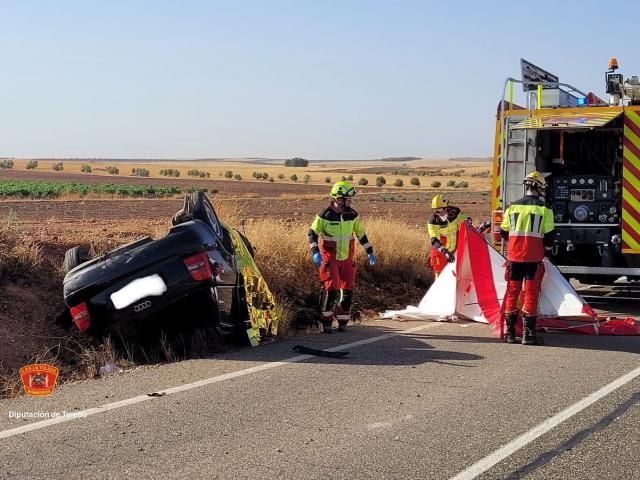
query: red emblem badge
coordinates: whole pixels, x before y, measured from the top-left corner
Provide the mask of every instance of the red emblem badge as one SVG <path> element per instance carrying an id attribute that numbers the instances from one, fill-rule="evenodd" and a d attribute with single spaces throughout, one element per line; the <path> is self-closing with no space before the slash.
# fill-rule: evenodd
<path id="1" fill-rule="evenodd" d="M 28 395 L 39 396 L 46 396 L 51 394 L 54 390 L 58 374 L 58 368 L 47 364 L 32 364 L 20 368 L 20 374 L 25 391 Z"/>

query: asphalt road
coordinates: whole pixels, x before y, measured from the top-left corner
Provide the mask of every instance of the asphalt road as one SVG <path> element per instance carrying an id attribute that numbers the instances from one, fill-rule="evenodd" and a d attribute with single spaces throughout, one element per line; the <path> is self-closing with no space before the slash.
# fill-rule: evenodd
<path id="1" fill-rule="evenodd" d="M 344 334 L 314 334 L 256 348 L 224 352 L 214 358 L 139 369 L 103 379 L 63 385 L 49 398 L 22 397 L 0 402 L 0 478 L 135 479 L 249 479 L 260 478 L 307 479 L 435 479 L 461 478 L 601 479 L 640 478 L 637 456 L 640 449 L 640 339 L 635 337 L 610 337 L 546 335 L 544 347 L 500 344 L 482 324 L 377 321 Z M 90 411 L 88 416 L 49 425 L 40 420 L 11 418 L 12 412 L 81 412 L 104 405 L 108 407 Z M 318 348 L 336 347 L 350 352 L 345 359 L 302 356 L 291 350 L 298 343 Z M 167 392 L 161 397 L 146 396 L 154 392 Z M 601 389 L 632 371 L 615 385 Z"/>

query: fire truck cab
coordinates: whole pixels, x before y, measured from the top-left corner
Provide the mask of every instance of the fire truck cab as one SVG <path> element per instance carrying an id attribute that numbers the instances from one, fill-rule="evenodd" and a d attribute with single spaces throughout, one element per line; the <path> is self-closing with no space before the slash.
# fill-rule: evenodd
<path id="1" fill-rule="evenodd" d="M 495 138 L 492 195 L 492 241 L 498 250 L 505 250 L 499 232 L 503 209 L 523 194 L 522 180 L 527 173 L 536 170 L 546 176 L 545 202 L 553 210 L 556 228 L 551 260 L 568 277 L 576 278 L 584 283 L 610 283 L 624 275 L 629 280 L 640 280 L 640 82 L 636 76 L 626 79 L 616 71 L 618 66 L 616 59 L 611 59 L 605 77 L 609 100 L 605 102 L 592 93 L 584 93 L 570 85 L 559 82 L 558 77 L 522 59 L 522 79 L 506 79 L 503 97 L 498 107 Z M 523 107 L 513 103 L 514 85 L 522 84 L 526 100 Z"/>

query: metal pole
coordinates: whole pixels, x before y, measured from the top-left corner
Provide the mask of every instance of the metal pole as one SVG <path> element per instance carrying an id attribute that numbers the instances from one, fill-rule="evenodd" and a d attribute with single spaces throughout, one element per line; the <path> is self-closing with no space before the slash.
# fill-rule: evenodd
<path id="1" fill-rule="evenodd" d="M 536 109 L 540 109 L 542 106 L 542 93 L 543 87 L 540 83 L 538 86 L 537 84 L 537 94 Z"/>

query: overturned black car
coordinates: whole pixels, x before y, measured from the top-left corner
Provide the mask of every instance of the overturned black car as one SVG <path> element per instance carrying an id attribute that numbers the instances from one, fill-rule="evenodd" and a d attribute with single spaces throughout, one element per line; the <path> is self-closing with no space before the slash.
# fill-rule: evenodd
<path id="1" fill-rule="evenodd" d="M 214 326 L 221 335 L 243 338 L 246 331 L 250 344 L 255 345 L 263 338 L 276 333 L 277 321 L 274 314 L 275 302 L 253 259 L 253 248 L 247 239 L 238 231 L 225 225 L 218 217 L 210 201 L 202 191 L 185 196 L 184 207 L 173 216 L 172 226 L 166 236 L 157 240 L 147 237 L 126 245 L 93 259 L 87 259 L 87 249 L 75 247 L 66 252 L 64 262 L 66 273 L 63 286 L 64 302 L 69 309 L 73 322 L 80 331 L 98 335 L 117 330 L 126 336 L 134 336 L 142 332 L 161 331 L 171 335 L 207 326 Z"/>

